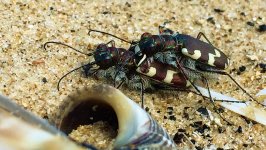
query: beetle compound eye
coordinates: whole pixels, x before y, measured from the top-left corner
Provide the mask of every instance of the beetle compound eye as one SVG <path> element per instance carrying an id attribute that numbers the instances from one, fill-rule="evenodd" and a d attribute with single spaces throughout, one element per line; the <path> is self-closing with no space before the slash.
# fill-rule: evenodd
<path id="1" fill-rule="evenodd" d="M 140 41 L 139 45 L 140 49 L 144 52 L 142 53 L 149 55 L 147 56 L 152 56 L 154 52 L 155 48 L 154 50 L 155 45 L 155 41 L 154 43 L 153 39 L 149 38 L 144 38 L 144 39 Z"/>
<path id="2" fill-rule="evenodd" d="M 96 51 L 94 56 L 95 60 L 95 61 L 99 62 L 105 60 L 105 59 L 109 59 L 110 55 L 111 55 L 109 51 Z"/>

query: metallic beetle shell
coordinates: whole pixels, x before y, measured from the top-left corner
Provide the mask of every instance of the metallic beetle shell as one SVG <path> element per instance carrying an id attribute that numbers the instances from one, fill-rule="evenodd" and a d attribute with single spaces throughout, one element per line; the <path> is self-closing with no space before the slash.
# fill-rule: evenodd
<path id="1" fill-rule="evenodd" d="M 149 57 L 157 53 L 158 52 L 162 52 L 166 51 L 170 49 L 177 49 L 178 47 L 178 41 L 176 41 L 175 37 L 171 35 L 149 35 L 148 33 L 144 33 L 139 43 L 139 48 L 141 49 L 142 53 L 147 55 Z"/>

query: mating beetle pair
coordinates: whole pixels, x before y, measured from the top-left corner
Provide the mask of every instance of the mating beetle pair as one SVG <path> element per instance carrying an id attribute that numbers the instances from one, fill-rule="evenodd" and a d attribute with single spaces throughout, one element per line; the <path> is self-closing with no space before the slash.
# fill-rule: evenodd
<path id="1" fill-rule="evenodd" d="M 124 82 L 132 79 L 135 87 L 141 89 L 142 103 L 143 105 L 143 90 L 151 84 L 163 83 L 164 87 L 171 87 L 179 89 L 185 89 L 190 83 L 199 92 L 193 82 L 196 78 L 203 78 L 208 87 L 208 83 L 206 77 L 209 75 L 208 72 L 212 73 L 216 73 L 229 76 L 238 86 L 254 100 L 257 101 L 250 95 L 227 73 L 223 71 L 228 65 L 229 61 L 226 55 L 221 51 L 213 46 L 209 41 L 204 34 L 200 33 L 196 39 L 188 35 L 175 33 L 171 30 L 160 27 L 160 35 L 152 35 L 148 33 L 144 33 L 139 41 L 135 42 L 130 42 L 111 34 L 95 30 L 90 30 L 90 32 L 94 31 L 110 35 L 123 41 L 130 43 L 131 47 L 127 50 L 122 48 L 116 48 L 113 41 L 111 41 L 106 44 L 102 44 L 98 45 L 95 52 L 87 54 L 89 56 L 94 56 L 95 61 L 72 70 L 61 78 L 58 83 L 58 90 L 60 81 L 68 74 L 78 69 L 83 68 L 85 73 L 88 75 L 94 74 L 103 70 L 110 70 L 101 74 L 104 76 L 108 76 L 115 80 L 118 78 L 121 82 L 118 87 Z M 62 43 L 56 42 L 47 42 L 44 46 L 50 43 L 55 43 L 67 46 L 81 53 L 80 51 Z M 209 43 L 199 40 L 202 35 Z M 93 68 L 92 65 L 98 65 L 97 69 Z M 111 42 L 111 47 L 106 46 Z M 144 79 L 142 75 L 149 77 Z M 111 73 L 113 75 L 107 75 L 107 73 Z M 143 85 L 148 82 L 147 86 Z M 134 82 L 138 80 L 138 83 Z"/>
<path id="2" fill-rule="evenodd" d="M 140 65 L 145 59 L 149 57 L 153 57 L 157 60 L 166 64 L 175 66 L 178 71 L 182 73 L 186 80 L 199 92 L 198 88 L 192 83 L 195 79 L 202 78 L 205 82 L 209 90 L 207 77 L 214 73 L 227 76 L 245 93 L 253 100 L 262 106 L 262 104 L 257 101 L 236 82 L 231 75 L 222 70 L 227 68 L 229 64 L 229 60 L 227 56 L 220 50 L 212 45 L 211 43 L 204 34 L 200 32 L 196 38 L 183 34 L 175 33 L 171 30 L 161 26 L 159 27 L 160 35 L 152 35 L 149 33 L 144 33 L 141 37 L 141 39 L 135 47 L 135 53 L 140 53 L 143 57 L 138 65 Z M 208 43 L 200 40 L 201 36 L 205 38 Z M 170 75 L 174 73 L 169 70 Z M 181 85 L 177 82 L 178 86 Z M 167 79 L 169 80 L 172 76 Z M 149 73 L 145 75 L 149 75 Z"/>

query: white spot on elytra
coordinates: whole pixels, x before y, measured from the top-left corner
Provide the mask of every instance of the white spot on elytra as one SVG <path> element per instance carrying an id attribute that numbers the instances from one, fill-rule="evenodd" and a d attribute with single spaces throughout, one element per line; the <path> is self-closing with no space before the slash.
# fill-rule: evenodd
<path id="1" fill-rule="evenodd" d="M 148 72 L 146 73 L 142 72 L 140 69 L 140 67 L 138 67 L 136 71 L 142 74 L 146 75 L 150 77 L 154 77 L 152 76 L 156 75 L 156 68 L 152 67 L 150 67 Z"/>
<path id="2" fill-rule="evenodd" d="M 228 66 L 230 62 L 229 58 L 228 60 L 227 58 L 227 63 L 225 63 L 225 65 L 224 69 L 226 69 Z"/>
<path id="3" fill-rule="evenodd" d="M 174 72 L 175 74 L 176 72 L 171 70 L 167 70 L 166 76 L 164 80 L 162 80 L 166 83 L 169 83 L 170 84 L 173 79 Z"/>
<path id="4" fill-rule="evenodd" d="M 189 54 L 187 49 L 186 48 L 182 48 L 181 52 L 182 50 L 182 54 L 183 54 L 192 58 L 193 59 L 197 60 L 198 59 L 201 57 L 201 53 L 200 50 L 194 50 L 194 54 L 193 55 Z"/>
<path id="5" fill-rule="evenodd" d="M 215 53 L 215 55 L 210 53 L 207 55 L 209 55 L 208 64 L 212 66 L 216 66 L 214 65 L 215 59 L 215 57 L 220 57 L 221 56 L 220 52 L 216 49 L 214 49 Z"/>

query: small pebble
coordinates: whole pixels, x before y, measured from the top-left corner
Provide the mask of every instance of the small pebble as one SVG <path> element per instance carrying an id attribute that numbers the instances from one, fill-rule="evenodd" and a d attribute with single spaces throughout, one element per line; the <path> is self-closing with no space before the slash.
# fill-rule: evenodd
<path id="1" fill-rule="evenodd" d="M 247 15 L 243 12 L 241 12 L 240 15 L 245 16 Z"/>
<path id="2" fill-rule="evenodd" d="M 169 115 L 172 115 L 173 113 L 174 112 L 171 111 L 167 112 Z"/>
<path id="3" fill-rule="evenodd" d="M 50 118 L 46 115 L 42 117 L 44 118 L 43 119 L 49 120 L 48 119 Z"/>
<path id="4" fill-rule="evenodd" d="M 124 4 L 128 7 L 131 7 L 131 4 L 127 2 Z"/>
<path id="5" fill-rule="evenodd" d="M 189 140 L 194 144 L 197 142 L 193 139 Z"/>
<path id="6" fill-rule="evenodd" d="M 198 150 L 202 150 L 204 149 L 199 146 L 196 146 L 196 149 Z"/>
<path id="7" fill-rule="evenodd" d="M 223 113 L 224 111 L 225 110 L 221 107 L 220 107 L 216 110 L 220 113 Z"/>
<path id="8" fill-rule="evenodd" d="M 168 110 L 173 111 L 173 107 L 167 107 Z"/>
<path id="9" fill-rule="evenodd" d="M 44 83 L 47 83 L 48 82 L 46 78 L 44 78 L 46 77 L 42 78 L 42 82 Z"/>
<path id="10" fill-rule="evenodd" d="M 242 133 L 242 127 L 240 125 L 237 130 L 238 133 Z"/>
<path id="11" fill-rule="evenodd" d="M 225 131 L 222 127 L 218 127 L 218 131 L 219 133 L 223 133 Z"/>
<path id="12" fill-rule="evenodd" d="M 202 134 L 206 131 L 204 130 L 210 130 L 210 127 L 205 124 L 203 125 L 202 126 L 197 128 L 196 131 L 197 131 Z"/>
<path id="13" fill-rule="evenodd" d="M 178 132 L 186 132 L 186 130 L 184 129 L 178 129 Z"/>
<path id="14" fill-rule="evenodd" d="M 202 125 L 202 121 L 197 121 L 192 124 L 190 125 L 195 128 L 196 128 L 201 126 Z"/>
<path id="15" fill-rule="evenodd" d="M 174 136 L 173 141 L 177 144 L 183 143 L 182 142 L 183 137 L 184 139 L 184 135 L 177 132 Z"/>
<path id="16" fill-rule="evenodd" d="M 224 10 L 218 9 L 214 9 L 215 12 L 220 13 L 224 12 Z"/>
<path id="17" fill-rule="evenodd" d="M 184 111 L 183 118 L 186 118 L 188 121 L 189 117 L 189 114 L 185 112 Z"/>
<path id="18" fill-rule="evenodd" d="M 147 107 L 144 109 L 148 112 L 149 112 L 149 108 Z"/>
<path id="19" fill-rule="evenodd" d="M 202 107 L 198 108 L 197 111 L 201 113 L 203 115 L 208 116 L 209 114 L 207 109 Z"/>
<path id="20" fill-rule="evenodd" d="M 209 22 L 213 24 L 215 24 L 214 18 L 212 17 L 210 17 L 206 20 Z"/>
<path id="21" fill-rule="evenodd" d="M 247 24 L 247 25 L 252 26 L 256 25 L 252 22 L 248 21 Z"/>
<path id="22" fill-rule="evenodd" d="M 245 66 L 241 66 L 240 68 L 239 66 L 239 71 L 242 72 L 243 72 L 247 69 L 246 68 Z"/>
<path id="23" fill-rule="evenodd" d="M 265 32 L 266 30 L 266 24 L 262 24 L 264 25 L 260 25 L 258 29 L 259 32 Z"/>
<path id="24" fill-rule="evenodd" d="M 174 120 L 175 122 L 176 118 L 176 117 L 172 115 L 173 116 L 169 116 L 170 121 L 171 120 Z"/>
<path id="25" fill-rule="evenodd" d="M 259 66 L 261 69 L 266 70 L 266 63 L 264 64 L 265 63 L 260 63 Z"/>
<path id="26" fill-rule="evenodd" d="M 107 11 L 105 11 L 101 13 L 105 15 L 111 13 Z"/>

